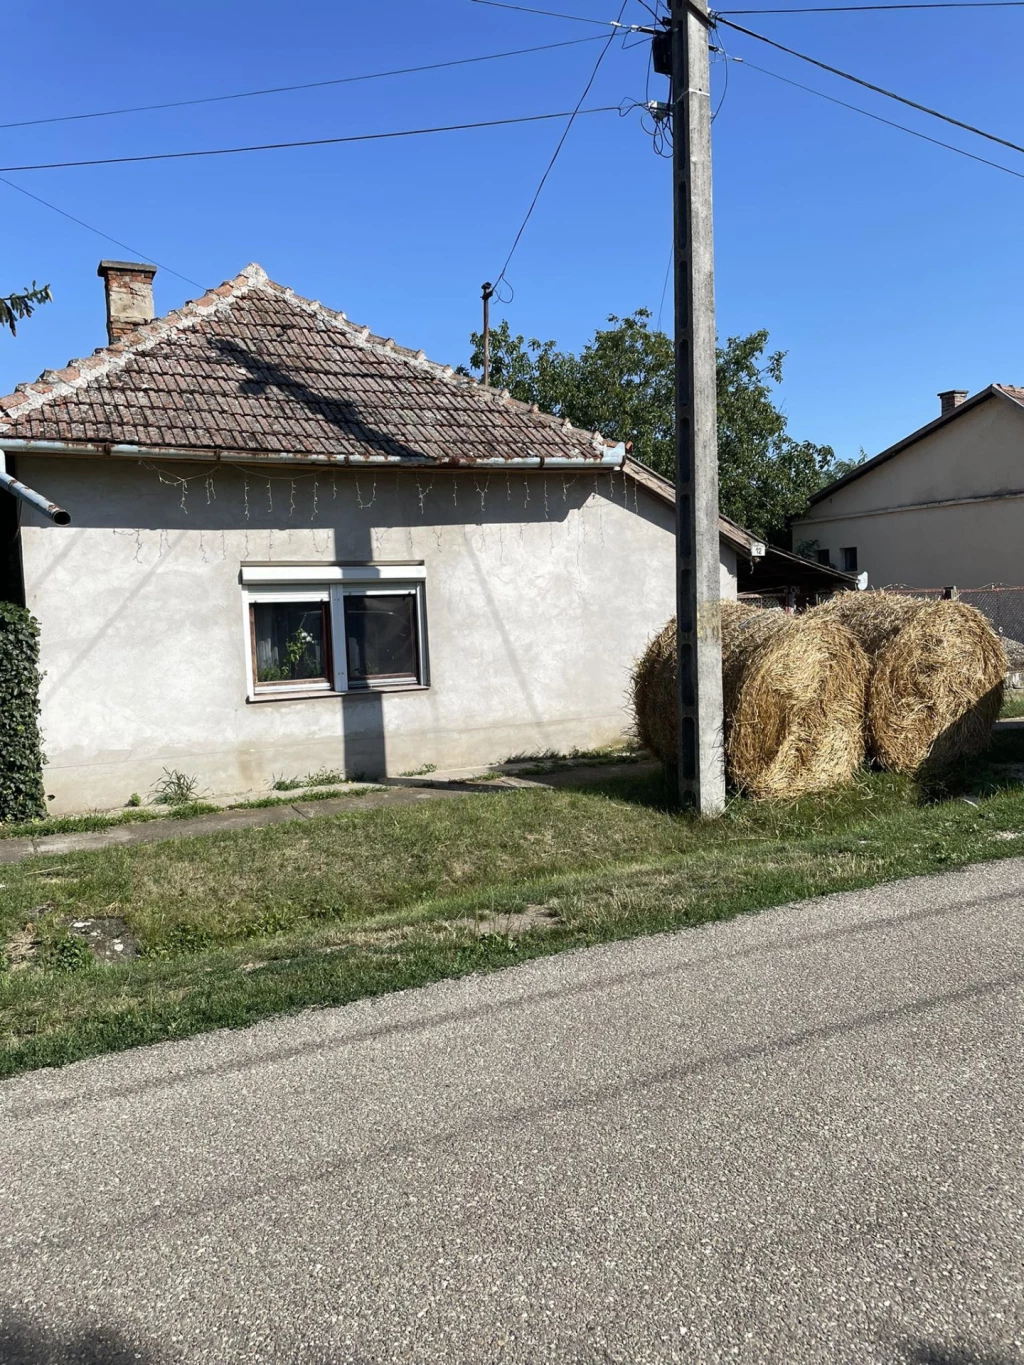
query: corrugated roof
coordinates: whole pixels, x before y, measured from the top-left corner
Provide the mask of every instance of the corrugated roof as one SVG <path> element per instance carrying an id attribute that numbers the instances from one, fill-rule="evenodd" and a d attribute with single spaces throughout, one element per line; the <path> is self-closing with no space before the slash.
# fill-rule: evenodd
<path id="1" fill-rule="evenodd" d="M 0 440 L 162 448 L 205 455 L 222 450 L 250 455 L 359 463 L 370 460 L 468 465 L 484 460 L 606 460 L 622 447 L 493 390 L 350 322 L 344 315 L 272 282 L 255 263 L 219 288 L 59 371 L 49 371 L 0 401 Z"/>

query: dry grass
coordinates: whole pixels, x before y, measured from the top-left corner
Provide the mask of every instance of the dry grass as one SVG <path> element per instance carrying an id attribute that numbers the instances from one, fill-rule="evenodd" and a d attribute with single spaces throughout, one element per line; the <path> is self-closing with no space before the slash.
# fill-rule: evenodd
<path id="1" fill-rule="evenodd" d="M 909 773 L 941 767 L 982 752 L 990 743 L 993 724 L 1000 712 L 1007 663 L 1002 643 L 982 614 L 961 601 L 930 601 L 884 592 L 844 593 L 808 614 L 808 619 L 842 622 L 859 639 L 873 661 L 868 700 L 866 734 L 868 752 L 886 769 Z"/>

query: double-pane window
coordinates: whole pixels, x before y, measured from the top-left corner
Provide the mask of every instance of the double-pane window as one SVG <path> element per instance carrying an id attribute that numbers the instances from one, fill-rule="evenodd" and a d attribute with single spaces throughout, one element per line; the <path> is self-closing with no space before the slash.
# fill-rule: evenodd
<path id="1" fill-rule="evenodd" d="M 422 578 L 409 582 L 395 581 L 394 571 L 383 582 L 371 566 L 361 572 L 348 566 L 332 570 L 337 582 L 290 584 L 286 578 L 300 573 L 298 566 L 283 566 L 277 571 L 286 581 L 274 584 L 272 566 L 243 567 L 243 582 L 247 589 L 251 685 L 253 695 L 335 692 L 425 685 L 426 677 Z"/>

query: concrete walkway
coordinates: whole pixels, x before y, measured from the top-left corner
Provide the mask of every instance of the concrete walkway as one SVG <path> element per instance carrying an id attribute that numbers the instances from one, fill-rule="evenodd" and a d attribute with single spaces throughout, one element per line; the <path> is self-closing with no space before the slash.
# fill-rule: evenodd
<path id="1" fill-rule="evenodd" d="M 521 788 L 553 787 L 597 783 L 608 778 L 654 771 L 655 764 L 624 763 L 566 768 L 526 779 L 511 772 L 499 775 L 498 780 L 475 783 L 437 773 L 421 779 L 396 779 L 384 788 L 325 800 L 297 801 L 266 807 L 221 810 L 186 819 L 165 818 L 142 821 L 86 832 L 0 839 L 0 865 L 15 863 L 43 854 L 60 854 L 202 836 L 229 830 L 245 829 L 384 807 L 395 808 L 474 794 L 478 795 Z"/>
<path id="2" fill-rule="evenodd" d="M 1024 1069 L 1024 859 L 799 904 L 713 926 L 536 960 L 519 968 L 108 1057 L 0 1083 L 0 1360 L 7 1365 L 542 1365 L 1020 1365 L 1024 1358 Z"/>

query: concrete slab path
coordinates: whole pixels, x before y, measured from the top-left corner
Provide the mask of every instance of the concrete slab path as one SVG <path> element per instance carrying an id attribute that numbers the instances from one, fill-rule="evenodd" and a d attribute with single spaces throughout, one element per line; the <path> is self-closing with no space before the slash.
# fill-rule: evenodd
<path id="1" fill-rule="evenodd" d="M 562 769 L 527 779 L 508 774 L 492 782 L 475 783 L 437 775 L 422 779 L 404 779 L 366 792 L 324 800 L 298 800 L 275 806 L 218 810 L 187 819 L 164 818 L 117 825 L 93 831 L 0 839 L 0 865 L 20 862 L 41 854 L 59 854 L 202 836 L 226 830 L 244 829 L 383 807 L 401 807 L 434 800 L 519 788 L 585 785 L 613 777 L 654 771 L 655 763 L 633 763 Z"/>
<path id="2" fill-rule="evenodd" d="M 1024 1083 L 1019 1049 L 1024 1015 L 1024 859 L 782 908 L 707 928 L 561 955 L 503 972 L 32 1074 L 0 1086 L 0 1359 L 7 1365 L 243 1365 L 395 1365 L 746 1363 L 788 1365 L 1018 1365 L 1024 1360 Z"/>

